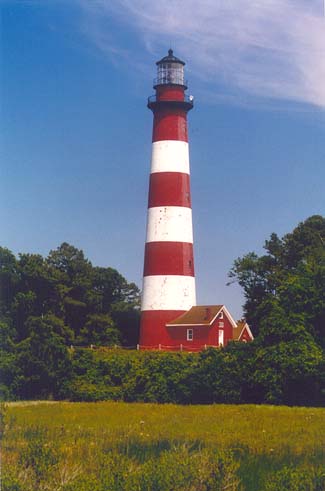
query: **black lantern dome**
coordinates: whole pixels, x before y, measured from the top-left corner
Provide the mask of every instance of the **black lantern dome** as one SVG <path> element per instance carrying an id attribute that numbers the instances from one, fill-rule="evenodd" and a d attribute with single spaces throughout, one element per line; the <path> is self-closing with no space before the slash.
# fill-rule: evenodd
<path id="1" fill-rule="evenodd" d="M 163 63 L 179 63 L 184 66 L 185 64 L 185 62 L 174 56 L 172 48 L 168 50 L 168 55 L 164 57 L 160 60 L 156 62 L 156 65 L 159 65 Z"/>

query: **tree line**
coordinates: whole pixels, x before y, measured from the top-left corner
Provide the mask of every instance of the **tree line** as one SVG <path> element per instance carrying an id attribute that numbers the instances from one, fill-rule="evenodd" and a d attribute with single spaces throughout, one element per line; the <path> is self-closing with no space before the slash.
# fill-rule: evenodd
<path id="1" fill-rule="evenodd" d="M 19 254 L 18 258 L 7 248 L 0 247 L 0 302 L 1 366 L 0 379 L 5 397 L 27 397 L 57 395 L 62 376 L 68 377 L 71 363 L 68 347 L 72 344 L 87 346 L 91 344 L 110 345 L 119 344 L 136 345 L 138 337 L 139 315 L 139 289 L 134 283 L 130 283 L 115 269 L 108 267 L 94 267 L 81 250 L 64 242 L 55 250 L 50 251 L 46 259 L 38 254 Z"/>
<path id="2" fill-rule="evenodd" d="M 254 342 L 247 344 L 233 342 L 223 349 L 205 351 L 199 354 L 171 353 L 120 353 L 102 354 L 83 349 L 71 349 L 69 345 L 133 345 L 137 343 L 139 319 L 139 291 L 135 284 L 129 284 L 115 269 L 94 267 L 81 251 L 66 243 L 50 253 L 47 258 L 33 254 L 20 254 L 17 259 L 8 249 L 0 248 L 0 284 L 1 354 L 0 377 L 4 398 L 66 398 L 74 400 L 88 400 L 111 399 L 188 403 L 202 403 L 221 402 L 238 403 L 247 402 L 285 404 L 323 405 L 325 401 L 325 218 L 315 215 L 299 224 L 293 231 L 280 238 L 274 233 L 264 244 L 265 254 L 250 253 L 236 260 L 229 274 L 230 282 L 237 281 L 244 290 L 245 298 L 244 312 L 255 336 Z"/>

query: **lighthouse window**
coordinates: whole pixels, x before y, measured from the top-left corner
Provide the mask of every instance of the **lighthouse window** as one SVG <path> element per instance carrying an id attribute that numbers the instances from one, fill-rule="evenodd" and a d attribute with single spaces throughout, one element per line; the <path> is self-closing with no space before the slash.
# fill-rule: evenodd
<path id="1" fill-rule="evenodd" d="M 193 339 L 193 329 L 187 329 L 187 341 L 192 341 Z"/>
<path id="2" fill-rule="evenodd" d="M 158 66 L 158 78 L 157 80 L 158 84 L 168 84 L 170 83 L 184 85 L 184 73 L 183 66 L 178 63 L 165 63 Z"/>

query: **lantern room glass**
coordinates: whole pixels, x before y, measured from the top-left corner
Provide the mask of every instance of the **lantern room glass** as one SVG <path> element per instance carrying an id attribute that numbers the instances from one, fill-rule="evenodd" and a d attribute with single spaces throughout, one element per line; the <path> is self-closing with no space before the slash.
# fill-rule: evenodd
<path id="1" fill-rule="evenodd" d="M 184 69 L 183 64 L 179 63 L 172 62 L 165 62 L 167 63 L 162 63 L 158 65 L 158 70 L 157 85 L 164 85 L 169 84 L 184 85 Z"/>

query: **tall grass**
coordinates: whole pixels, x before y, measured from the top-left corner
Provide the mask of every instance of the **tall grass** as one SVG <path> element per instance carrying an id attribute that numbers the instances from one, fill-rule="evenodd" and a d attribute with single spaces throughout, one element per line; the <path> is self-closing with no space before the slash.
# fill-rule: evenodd
<path id="1" fill-rule="evenodd" d="M 64 491 L 130 491 L 220 490 L 235 490 L 259 491 L 275 489 L 276 483 L 287 480 L 291 487 L 282 488 L 295 491 L 295 474 L 303 476 L 301 482 L 311 483 L 307 490 L 325 491 L 325 483 L 322 479 L 322 467 L 325 463 L 325 409 L 260 406 L 230 406 L 226 405 L 204 406 L 187 406 L 102 402 L 98 403 L 8 404 L 4 413 L 3 461 L 3 491 L 35 491 L 39 490 Z"/>

